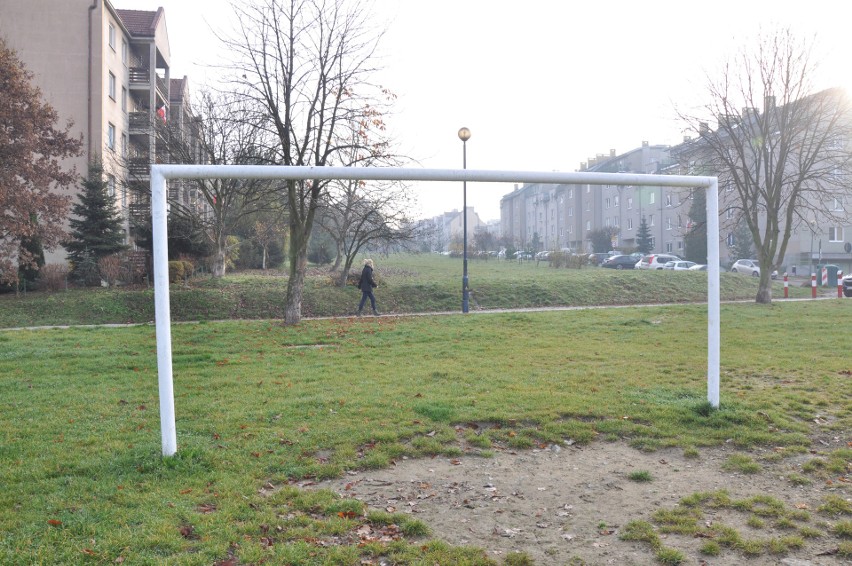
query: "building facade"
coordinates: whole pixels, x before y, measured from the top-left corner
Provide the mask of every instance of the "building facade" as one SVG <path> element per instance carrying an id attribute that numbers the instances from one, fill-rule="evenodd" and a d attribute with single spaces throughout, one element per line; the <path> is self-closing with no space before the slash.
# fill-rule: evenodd
<path id="1" fill-rule="evenodd" d="M 150 165 L 158 160 L 165 161 L 158 144 L 157 125 L 168 118 L 170 111 L 170 51 L 164 11 L 118 10 L 107 0 L 0 0 L 0 33 L 33 75 L 33 81 L 59 115 L 59 124 L 73 123 L 72 134 L 83 139 L 84 154 L 62 165 L 75 168 L 81 179 L 87 174 L 88 164 L 94 160 L 102 161 L 107 185 L 124 220 L 127 242 L 131 244 L 130 227 L 132 214 L 150 215 Z M 47 263 L 65 260 L 64 249 L 47 253 Z M 80 190 L 77 186 L 68 188 L 72 197 Z"/>
<path id="2" fill-rule="evenodd" d="M 503 238 L 509 240 L 516 248 L 533 251 L 570 249 L 577 253 L 592 252 L 590 233 L 600 229 L 609 229 L 613 232 L 612 249 L 633 251 L 637 245 L 636 236 L 643 217 L 650 228 L 655 251 L 671 251 L 675 253 L 683 248 L 686 221 L 682 213 L 683 191 L 669 188 L 606 185 L 601 187 L 581 184 L 550 185 L 538 184 L 527 184 L 516 188 L 501 199 L 501 231 Z M 608 155 L 599 155 L 581 164 L 580 171 L 593 172 L 659 174 L 670 165 L 669 146 L 644 143 L 640 147 L 621 155 L 612 149 Z"/>

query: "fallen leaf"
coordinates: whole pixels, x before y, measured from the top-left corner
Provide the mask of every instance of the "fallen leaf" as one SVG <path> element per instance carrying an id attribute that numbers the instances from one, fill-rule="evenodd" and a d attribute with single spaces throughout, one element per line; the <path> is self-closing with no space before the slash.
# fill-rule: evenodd
<path id="1" fill-rule="evenodd" d="M 51 519 L 47 521 L 48 523 L 49 524 L 53 526 L 58 526 L 62 525 L 62 521 L 54 519 Z"/>
<path id="2" fill-rule="evenodd" d="M 96 553 L 94 550 L 87 548 L 85 548 L 80 551 L 83 553 L 92 556 L 96 555 Z"/>

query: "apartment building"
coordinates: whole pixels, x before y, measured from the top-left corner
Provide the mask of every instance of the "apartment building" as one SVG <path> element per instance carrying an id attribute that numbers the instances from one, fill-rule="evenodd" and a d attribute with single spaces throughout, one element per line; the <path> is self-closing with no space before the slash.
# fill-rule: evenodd
<path id="1" fill-rule="evenodd" d="M 631 250 L 637 246 L 636 236 L 643 217 L 649 225 L 655 252 L 682 250 L 686 220 L 679 208 L 684 198 L 683 191 L 667 188 L 605 185 L 601 187 L 581 184 L 547 185 L 543 184 L 526 184 L 501 198 L 501 232 L 504 238 L 508 237 L 518 249 L 555 250 L 569 248 L 578 252 L 591 252 L 591 231 L 609 227 L 618 229 L 611 246 L 615 249 Z M 585 172 L 632 173 L 657 174 L 670 165 L 669 147 L 642 142 L 640 147 L 620 155 L 613 149 L 606 155 L 598 155 L 581 164 L 579 170 Z"/>
<path id="2" fill-rule="evenodd" d="M 59 123 L 73 122 L 72 134 L 83 138 L 84 153 L 64 165 L 74 166 L 81 178 L 86 175 L 89 161 L 98 158 L 102 160 L 108 186 L 123 217 L 130 244 L 130 214 L 150 214 L 147 203 L 150 192 L 150 166 L 158 157 L 157 123 L 167 120 L 170 114 L 170 51 L 164 11 L 117 10 L 109 0 L 0 0 L 0 33 L 33 75 L 35 83 L 59 115 Z M 64 261 L 65 250 L 59 249 L 47 254 L 47 262 Z M 80 187 L 70 187 L 71 195 Z"/>

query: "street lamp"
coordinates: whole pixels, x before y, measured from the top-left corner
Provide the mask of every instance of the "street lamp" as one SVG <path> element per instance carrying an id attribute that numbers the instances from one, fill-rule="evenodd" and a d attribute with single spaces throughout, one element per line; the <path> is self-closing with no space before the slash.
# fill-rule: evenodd
<path id="1" fill-rule="evenodd" d="M 468 313 L 469 309 L 469 287 L 468 272 L 467 249 L 467 218 L 466 195 L 466 180 L 463 180 L 463 284 L 462 313 Z M 466 127 L 462 127 L 458 132 L 458 137 L 463 141 L 463 169 L 466 169 L 466 142 L 471 136 L 470 130 Z"/>

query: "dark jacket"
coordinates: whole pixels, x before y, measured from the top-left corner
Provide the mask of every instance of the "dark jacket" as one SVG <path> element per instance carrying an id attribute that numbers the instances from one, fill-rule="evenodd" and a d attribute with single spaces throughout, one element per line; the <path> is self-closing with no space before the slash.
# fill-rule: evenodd
<path id="1" fill-rule="evenodd" d="M 373 278 L 373 269 L 369 265 L 365 265 L 362 271 L 358 286 L 358 288 L 364 292 L 369 292 L 372 288 L 377 287 L 377 285 Z"/>

